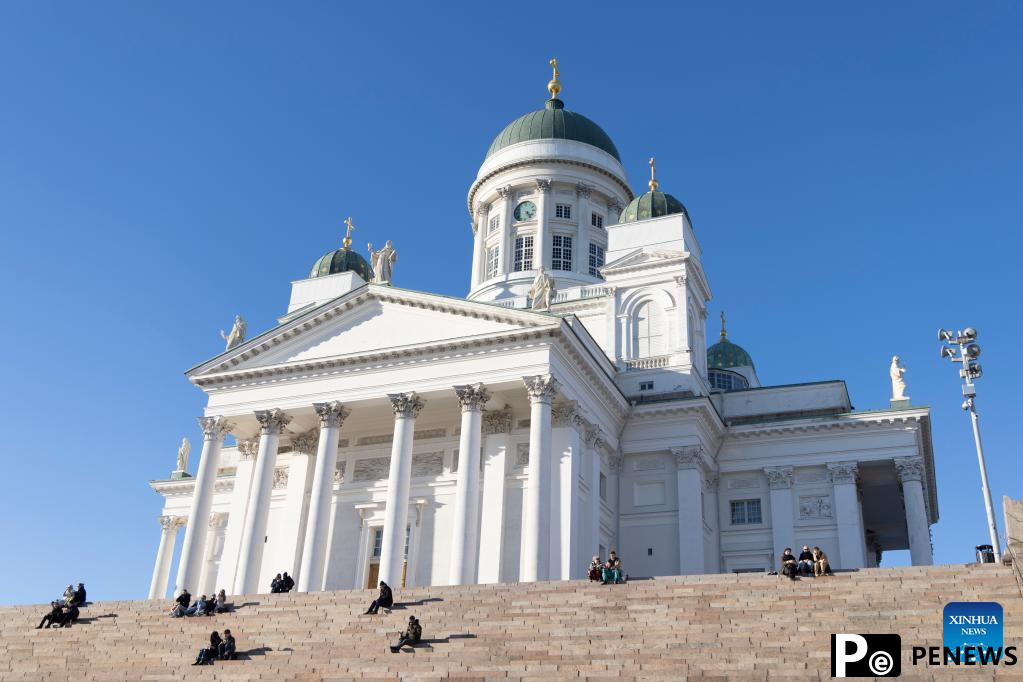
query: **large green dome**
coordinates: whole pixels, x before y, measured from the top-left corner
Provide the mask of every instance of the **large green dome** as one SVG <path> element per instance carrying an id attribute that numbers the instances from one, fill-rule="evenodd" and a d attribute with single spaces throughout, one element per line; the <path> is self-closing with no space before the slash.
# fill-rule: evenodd
<path id="1" fill-rule="evenodd" d="M 725 369 L 748 366 L 753 368 L 754 364 L 750 355 L 741 347 L 731 342 L 726 338 L 721 338 L 721 340 L 710 347 L 707 352 L 707 364 L 709 369 Z"/>
<path id="2" fill-rule="evenodd" d="M 632 200 L 622 211 L 618 223 L 627 223 L 681 213 L 689 218 L 686 208 L 680 201 L 671 195 L 656 190 L 652 190 Z"/>
<path id="3" fill-rule="evenodd" d="M 603 150 L 620 162 L 621 160 L 616 146 L 600 126 L 583 115 L 566 110 L 561 100 L 554 98 L 547 101 L 543 109 L 528 113 L 518 118 L 509 124 L 499 133 L 490 146 L 487 153 L 487 158 L 504 148 L 523 141 L 545 139 L 562 139 L 582 142 Z"/>
<path id="4" fill-rule="evenodd" d="M 347 247 L 343 247 L 330 252 L 318 259 L 312 268 L 310 278 L 325 276 L 348 271 L 355 272 L 367 282 L 372 280 L 372 272 L 366 260 L 356 252 Z"/>

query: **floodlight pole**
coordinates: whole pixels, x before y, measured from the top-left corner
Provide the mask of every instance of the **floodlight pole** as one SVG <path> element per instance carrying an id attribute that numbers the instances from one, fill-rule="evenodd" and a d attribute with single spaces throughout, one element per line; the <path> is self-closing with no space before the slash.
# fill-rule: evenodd
<path id="1" fill-rule="evenodd" d="M 1001 557 L 1000 542 L 997 529 L 997 524 L 987 474 L 979 425 L 979 417 L 975 405 L 975 388 L 968 374 L 965 378 L 964 393 L 967 397 L 964 406 L 970 412 L 973 431 L 977 453 L 983 492 L 992 547 L 994 552 L 995 563 L 1001 563 Z"/>

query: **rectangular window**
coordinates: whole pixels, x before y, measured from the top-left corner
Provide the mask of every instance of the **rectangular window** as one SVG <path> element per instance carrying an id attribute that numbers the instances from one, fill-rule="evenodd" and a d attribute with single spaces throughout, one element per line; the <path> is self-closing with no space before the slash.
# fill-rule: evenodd
<path id="1" fill-rule="evenodd" d="M 567 219 L 571 219 L 571 206 L 564 204 L 557 204 L 556 207 L 555 214 L 556 218 Z"/>
<path id="2" fill-rule="evenodd" d="M 607 499 L 607 478 L 604 473 L 600 473 L 599 478 L 599 495 L 600 499 L 606 501 Z"/>
<path id="3" fill-rule="evenodd" d="M 655 384 L 651 381 L 647 382 L 640 382 L 639 389 L 641 391 L 648 391 L 653 390 Z"/>
<path id="4" fill-rule="evenodd" d="M 373 557 L 380 557 L 382 552 L 382 547 L 383 529 L 379 528 L 374 531 L 374 540 Z"/>
<path id="5" fill-rule="evenodd" d="M 498 275 L 499 271 L 500 247 L 496 246 L 487 250 L 486 279 L 490 279 Z"/>
<path id="6" fill-rule="evenodd" d="M 499 214 L 491 217 L 489 221 L 488 233 L 492 233 L 496 231 L 500 228 L 501 221 L 501 217 Z"/>
<path id="7" fill-rule="evenodd" d="M 568 271 L 572 271 L 572 236 L 554 235 L 552 243 L 552 270 Z"/>
<path id="8" fill-rule="evenodd" d="M 762 524 L 761 499 L 750 499 L 748 500 L 734 500 L 730 502 L 731 516 L 731 525 L 739 525 Z"/>
<path id="9" fill-rule="evenodd" d="M 596 213 L 591 213 L 591 226 L 599 228 L 603 228 L 604 220 L 603 216 Z"/>
<path id="10" fill-rule="evenodd" d="M 533 251 L 533 236 L 524 236 L 515 238 L 514 263 L 513 270 L 517 272 L 524 271 L 532 269 Z"/>
<path id="11" fill-rule="evenodd" d="M 590 243 L 589 248 L 589 275 L 596 277 L 600 277 L 599 268 L 605 264 L 605 251 L 603 247 L 597 244 Z"/>

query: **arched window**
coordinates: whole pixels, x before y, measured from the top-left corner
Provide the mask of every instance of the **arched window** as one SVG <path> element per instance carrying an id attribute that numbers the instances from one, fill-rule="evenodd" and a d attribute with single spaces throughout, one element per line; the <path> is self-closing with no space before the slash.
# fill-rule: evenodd
<path id="1" fill-rule="evenodd" d="M 657 356 L 664 353 L 665 344 L 664 313 L 654 302 L 647 302 L 640 305 L 635 311 L 632 328 L 632 339 L 633 357 L 637 358 Z"/>

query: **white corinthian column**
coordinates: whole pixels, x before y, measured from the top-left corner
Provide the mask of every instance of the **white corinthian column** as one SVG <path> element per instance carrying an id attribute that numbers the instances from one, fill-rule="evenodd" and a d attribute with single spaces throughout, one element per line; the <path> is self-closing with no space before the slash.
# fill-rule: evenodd
<path id="1" fill-rule="evenodd" d="M 386 582 L 393 587 L 400 585 L 405 542 L 410 488 L 413 440 L 415 420 L 425 403 L 415 392 L 388 394 L 395 416 L 394 433 L 393 437 L 379 572 L 379 580 Z"/>
<path id="2" fill-rule="evenodd" d="M 479 526 L 479 496 L 481 430 L 482 426 L 481 413 L 490 396 L 482 382 L 470 385 L 462 385 L 454 387 L 462 412 L 456 492 L 453 523 L 451 560 L 449 570 L 449 585 L 468 584 L 474 583 L 477 553 L 477 534 Z"/>
<path id="3" fill-rule="evenodd" d="M 280 436 L 291 418 L 281 410 L 275 408 L 270 410 L 256 411 L 255 415 L 261 427 L 259 446 L 253 474 L 249 502 L 246 512 L 234 589 L 235 595 L 257 593 L 266 534 L 275 465 Z"/>
<path id="4" fill-rule="evenodd" d="M 520 581 L 533 582 L 547 579 L 549 571 L 549 538 L 551 503 L 551 454 L 552 444 L 551 421 L 551 404 L 557 391 L 557 382 L 550 374 L 532 376 L 523 378 L 531 404 L 528 474 L 524 499 L 522 545 L 520 571 Z"/>
<path id="5" fill-rule="evenodd" d="M 907 526 L 911 555 L 912 566 L 931 565 L 933 561 L 927 511 L 923 488 L 924 468 L 923 457 L 918 456 L 897 457 L 893 460 L 903 489 Z"/>
<path id="6" fill-rule="evenodd" d="M 330 515 L 340 429 L 349 412 L 339 400 L 326 403 L 314 403 L 314 408 L 319 416 L 321 424 L 314 475 L 312 486 L 304 546 L 298 583 L 298 592 L 321 591 L 323 586 L 327 547 L 329 542 Z"/>
<path id="7" fill-rule="evenodd" d="M 174 546 L 178 530 L 185 522 L 185 517 L 165 516 L 160 516 L 158 520 L 161 526 L 161 536 L 152 578 L 149 599 L 165 598 L 168 585 Z"/>
<path id="8" fill-rule="evenodd" d="M 199 418 L 199 422 L 204 434 L 204 442 L 197 473 L 179 564 L 175 588 L 175 593 L 179 593 L 186 588 L 192 591 L 198 590 L 209 517 L 223 438 L 231 431 L 233 425 L 221 416 Z"/>

